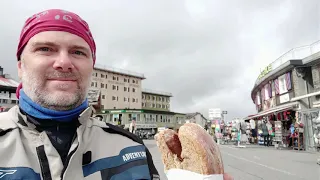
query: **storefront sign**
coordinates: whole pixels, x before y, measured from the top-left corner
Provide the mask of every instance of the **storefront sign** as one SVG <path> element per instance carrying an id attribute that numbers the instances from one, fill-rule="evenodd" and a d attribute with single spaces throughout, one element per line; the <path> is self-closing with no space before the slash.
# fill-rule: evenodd
<path id="1" fill-rule="evenodd" d="M 262 71 L 258 77 L 259 80 L 269 73 L 270 72 L 272 71 L 272 64 L 269 65 Z"/>
<path id="2" fill-rule="evenodd" d="M 143 110 L 113 110 L 109 111 L 105 110 L 100 111 L 103 113 L 109 113 L 113 114 L 118 113 L 143 113 Z"/>
<path id="3" fill-rule="evenodd" d="M 155 124 L 135 124 L 136 129 L 146 129 L 157 128 L 157 125 Z M 128 126 L 126 127 L 130 126 L 130 124 L 125 126 Z"/>
<path id="4" fill-rule="evenodd" d="M 290 101 L 290 98 L 289 93 L 285 93 L 287 94 L 284 94 L 279 97 L 280 103 L 284 103 Z"/>

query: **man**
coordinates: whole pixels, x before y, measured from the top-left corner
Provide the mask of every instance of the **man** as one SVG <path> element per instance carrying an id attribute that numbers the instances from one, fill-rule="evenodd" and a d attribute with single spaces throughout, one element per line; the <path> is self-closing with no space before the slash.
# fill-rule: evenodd
<path id="1" fill-rule="evenodd" d="M 262 135 L 264 138 L 264 146 L 269 146 L 269 133 L 268 129 L 267 122 L 265 119 L 262 124 Z"/>
<path id="2" fill-rule="evenodd" d="M 97 120 L 91 117 L 92 111 L 86 98 L 96 57 L 96 46 L 87 23 L 76 14 L 58 9 L 52 9 L 35 14 L 27 20 L 21 32 L 17 53 L 18 65 L 18 75 L 22 82 L 17 89 L 17 95 L 19 99 L 19 106 L 12 107 L 8 112 L 0 113 L 0 179 L 33 179 L 55 180 L 62 179 L 71 180 L 75 179 L 98 180 L 112 179 L 116 180 L 147 179 L 159 179 L 159 175 L 153 163 L 151 154 L 141 140 L 130 133 L 114 126 Z"/>

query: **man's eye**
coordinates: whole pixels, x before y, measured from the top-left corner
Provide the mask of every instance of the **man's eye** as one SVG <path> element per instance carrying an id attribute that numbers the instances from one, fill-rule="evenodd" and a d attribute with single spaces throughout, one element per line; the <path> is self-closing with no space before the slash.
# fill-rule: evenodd
<path id="1" fill-rule="evenodd" d="M 74 54 L 86 56 L 86 54 L 80 51 L 74 51 Z"/>
<path id="2" fill-rule="evenodd" d="M 50 48 L 46 47 L 41 47 L 43 48 L 39 48 L 38 50 L 43 51 L 50 51 Z"/>

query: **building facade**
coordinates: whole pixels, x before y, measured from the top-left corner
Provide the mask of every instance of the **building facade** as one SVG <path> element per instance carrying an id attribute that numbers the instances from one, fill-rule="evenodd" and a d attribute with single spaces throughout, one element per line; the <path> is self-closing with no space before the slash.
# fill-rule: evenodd
<path id="1" fill-rule="evenodd" d="M 261 120 L 268 120 L 272 123 L 276 141 L 286 143 L 294 149 L 305 150 L 315 150 L 320 144 L 316 145 L 314 139 L 315 132 L 320 132 L 320 129 L 315 128 L 313 123 L 314 119 L 318 117 L 320 104 L 320 64 L 320 40 L 310 45 L 293 49 L 279 58 L 268 66 L 261 72 L 256 81 L 250 95 L 258 113 L 244 118 L 246 120 L 253 120 L 257 121 L 257 130 L 261 129 Z M 292 125 L 294 129 L 295 134 L 291 135 Z M 277 126 L 282 128 L 280 130 Z"/>
<path id="2" fill-rule="evenodd" d="M 91 89 L 96 89 L 100 90 L 101 96 L 101 103 L 102 109 L 141 109 L 141 81 L 146 78 L 143 76 L 145 75 L 120 69 L 112 68 L 100 65 L 95 65 L 94 70 L 92 74 Z"/>
<path id="3" fill-rule="evenodd" d="M 185 122 L 188 123 L 195 123 L 199 125 L 204 128 L 208 121 L 208 119 L 204 117 L 201 113 L 197 112 L 195 113 L 187 113 L 185 118 Z"/>
<path id="4" fill-rule="evenodd" d="M 164 111 L 170 111 L 170 99 L 172 96 L 172 94 L 170 93 L 158 91 L 146 89 L 143 89 L 142 92 L 142 104 L 141 104 L 143 109 L 155 110 Z"/>
<path id="5" fill-rule="evenodd" d="M 136 73 L 118 69 L 110 68 L 98 65 L 95 66 L 92 76 L 91 86 L 88 94 L 90 106 L 91 104 L 96 111 L 95 113 L 101 120 L 112 124 L 121 126 L 126 129 L 130 128 L 130 126 L 134 125 L 136 129 L 147 131 L 157 132 L 157 128 L 164 128 L 177 129 L 185 122 L 185 114 L 181 113 L 177 113 L 170 111 L 170 99 L 173 95 L 170 93 L 146 89 L 142 89 L 142 82 L 145 78 L 143 74 Z"/>
<path id="6" fill-rule="evenodd" d="M 2 112 L 18 104 L 18 100 L 16 97 L 16 89 L 19 84 L 19 83 L 12 78 L 11 78 L 9 74 L 5 74 L 3 73 L 3 69 L 0 65 L 0 112 Z"/>

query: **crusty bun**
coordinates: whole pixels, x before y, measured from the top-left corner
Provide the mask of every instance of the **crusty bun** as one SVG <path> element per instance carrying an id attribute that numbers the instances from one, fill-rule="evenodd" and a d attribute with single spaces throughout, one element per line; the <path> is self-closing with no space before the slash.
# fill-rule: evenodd
<path id="1" fill-rule="evenodd" d="M 155 137 L 158 146 L 162 155 L 162 160 L 166 171 L 173 168 L 177 168 L 191 171 L 197 173 L 205 175 L 216 174 L 223 174 L 224 172 L 223 164 L 219 148 L 211 136 L 200 126 L 196 124 L 192 123 L 187 123 L 179 128 L 179 133 L 169 129 L 164 130 L 158 133 Z"/>

